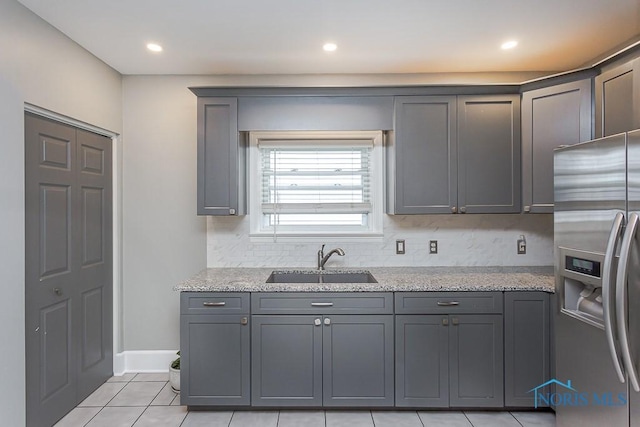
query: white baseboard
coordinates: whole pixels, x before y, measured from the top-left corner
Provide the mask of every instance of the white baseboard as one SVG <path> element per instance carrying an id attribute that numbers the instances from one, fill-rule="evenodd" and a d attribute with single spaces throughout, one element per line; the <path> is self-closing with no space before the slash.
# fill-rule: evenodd
<path id="1" fill-rule="evenodd" d="M 127 373 L 145 373 L 168 372 L 170 362 L 175 359 L 177 350 L 142 350 L 138 351 L 124 351 L 120 353 L 114 354 L 114 359 L 113 363 L 114 375 L 118 376 Z"/>

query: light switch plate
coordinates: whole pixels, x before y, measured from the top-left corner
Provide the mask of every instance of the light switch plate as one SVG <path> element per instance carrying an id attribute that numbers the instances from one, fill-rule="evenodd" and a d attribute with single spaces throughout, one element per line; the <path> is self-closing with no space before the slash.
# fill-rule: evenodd
<path id="1" fill-rule="evenodd" d="M 396 240 L 396 254 L 405 254 L 405 240 Z"/>

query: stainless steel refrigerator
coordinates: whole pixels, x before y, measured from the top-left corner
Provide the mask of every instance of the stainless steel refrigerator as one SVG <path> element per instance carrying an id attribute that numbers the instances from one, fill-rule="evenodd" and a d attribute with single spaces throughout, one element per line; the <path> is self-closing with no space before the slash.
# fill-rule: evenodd
<path id="1" fill-rule="evenodd" d="M 638 224 L 640 209 L 640 130 L 557 149 L 554 155 L 554 202 L 555 278 L 558 307 L 555 317 L 556 391 L 552 398 L 556 412 L 556 426 L 640 426 L 640 397 L 638 379 L 640 348 L 640 234 Z"/>

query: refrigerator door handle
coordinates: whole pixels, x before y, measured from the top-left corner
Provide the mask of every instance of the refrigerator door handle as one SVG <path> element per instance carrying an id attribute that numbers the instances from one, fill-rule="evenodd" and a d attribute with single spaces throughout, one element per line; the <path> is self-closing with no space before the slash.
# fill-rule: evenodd
<path id="1" fill-rule="evenodd" d="M 624 215 L 618 211 L 613 222 L 606 249 L 603 265 L 602 287 L 604 326 L 605 334 L 616 374 L 621 383 L 625 383 L 625 375 L 622 369 L 622 364 L 618 350 L 618 346 L 614 336 L 614 323 L 612 305 L 612 300 L 614 295 L 612 292 L 612 287 L 615 283 L 611 279 L 616 246 L 623 226 Z"/>
<path id="2" fill-rule="evenodd" d="M 631 213 L 628 222 L 622 241 L 617 273 L 616 296 L 616 307 L 617 327 L 621 348 L 622 359 L 629 378 L 630 383 L 636 392 L 640 391 L 640 384 L 637 371 L 634 365 L 634 359 L 632 358 L 629 340 L 627 313 L 627 303 L 628 293 L 627 289 L 628 277 L 628 268 L 631 249 L 636 234 L 639 218 L 636 213 Z"/>

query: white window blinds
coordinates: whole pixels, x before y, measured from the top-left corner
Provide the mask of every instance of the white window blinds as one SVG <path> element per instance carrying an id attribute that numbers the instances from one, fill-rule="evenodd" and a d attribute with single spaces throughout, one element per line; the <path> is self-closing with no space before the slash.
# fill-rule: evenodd
<path id="1" fill-rule="evenodd" d="M 341 143 L 335 141 L 323 144 L 316 141 L 314 145 L 289 142 L 283 145 L 275 145 L 271 143 L 261 143 L 259 147 L 261 162 L 261 202 L 263 214 L 276 216 L 269 221 L 304 224 L 341 223 L 362 224 L 362 214 L 368 214 L 372 210 L 371 195 L 370 158 L 372 147 L 371 141 L 345 141 Z"/>
<path id="2" fill-rule="evenodd" d="M 316 136 L 311 136 L 312 132 L 306 134 L 281 132 L 251 132 L 252 155 L 251 190 L 252 233 L 267 233 L 277 235 L 358 235 L 378 233 L 381 216 L 381 163 L 382 138 L 380 132 L 351 132 L 347 138 L 348 131 L 332 135 L 328 132 L 318 132 Z"/>

